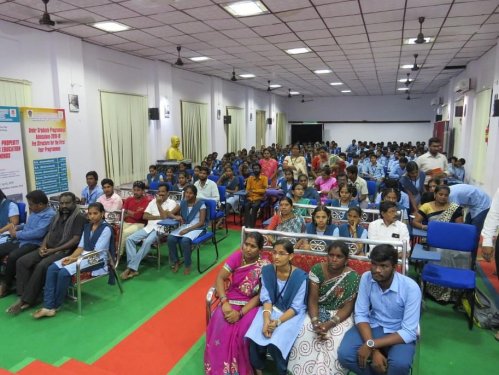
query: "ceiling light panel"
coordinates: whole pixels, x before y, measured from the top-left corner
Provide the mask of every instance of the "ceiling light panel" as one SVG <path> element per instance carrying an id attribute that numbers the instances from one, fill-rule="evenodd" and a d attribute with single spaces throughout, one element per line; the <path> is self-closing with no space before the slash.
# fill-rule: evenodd
<path id="1" fill-rule="evenodd" d="M 91 25 L 94 27 L 103 30 L 107 32 L 118 32 L 128 30 L 130 29 L 130 27 L 126 25 L 117 22 L 111 21 L 104 21 L 102 22 L 98 22 Z"/>
<path id="2" fill-rule="evenodd" d="M 254 74 L 246 73 L 248 74 L 239 74 L 239 77 L 244 78 L 254 78 L 257 76 Z"/>
<path id="3" fill-rule="evenodd" d="M 188 58 L 192 61 L 197 62 L 201 62 L 206 61 L 211 59 L 211 58 L 204 56 L 197 56 L 199 57 L 194 57 Z"/>
<path id="4" fill-rule="evenodd" d="M 287 49 L 286 52 L 287 53 L 291 55 L 302 54 L 306 53 L 311 52 L 311 50 L 307 48 L 303 47 L 299 47 L 301 48 L 297 48 Z"/>
<path id="5" fill-rule="evenodd" d="M 224 6 L 224 7 L 229 13 L 235 17 L 245 17 L 254 16 L 270 12 L 260 1 L 239 1 L 237 2 L 231 3 Z"/>
<path id="6" fill-rule="evenodd" d="M 319 70 L 314 70 L 314 73 L 317 74 L 327 74 L 332 72 L 332 70 L 328 69 L 317 69 Z"/>

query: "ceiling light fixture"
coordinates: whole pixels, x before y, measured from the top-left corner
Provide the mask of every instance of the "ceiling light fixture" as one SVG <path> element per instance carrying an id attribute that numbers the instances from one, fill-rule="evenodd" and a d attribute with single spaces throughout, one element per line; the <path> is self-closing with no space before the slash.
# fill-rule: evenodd
<path id="1" fill-rule="evenodd" d="M 333 86 L 339 86 L 344 84 L 341 82 L 331 82 L 330 85 Z"/>
<path id="2" fill-rule="evenodd" d="M 246 73 L 244 74 L 239 74 L 239 77 L 244 78 L 254 78 L 257 76 L 254 74 Z"/>
<path id="3" fill-rule="evenodd" d="M 318 69 L 320 70 L 315 70 L 314 73 L 317 74 L 327 74 L 332 72 L 332 70 L 328 69 Z"/>
<path id="4" fill-rule="evenodd" d="M 417 38 L 409 38 L 404 41 L 404 44 L 411 44 L 409 45 L 415 44 L 419 44 L 421 43 L 416 43 Z M 430 37 L 424 37 L 425 43 L 428 43 L 433 42 L 434 38 Z"/>
<path id="5" fill-rule="evenodd" d="M 289 95 L 299 95 L 300 93 L 301 92 L 289 90 Z"/>
<path id="6" fill-rule="evenodd" d="M 397 81 L 403 83 L 408 82 L 412 82 L 415 80 L 411 78 L 402 78 Z"/>
<path id="7" fill-rule="evenodd" d="M 235 17 L 245 17 L 259 15 L 265 13 L 269 13 L 268 9 L 265 6 L 261 1 L 238 1 L 224 6 L 225 10 Z"/>
<path id="8" fill-rule="evenodd" d="M 406 91 L 409 89 L 406 87 L 400 87 L 396 89 L 399 91 Z"/>
<path id="9" fill-rule="evenodd" d="M 101 22 L 93 23 L 92 26 L 107 32 L 118 32 L 128 30 L 132 28 L 128 26 L 117 22 L 111 21 L 105 21 Z"/>
<path id="10" fill-rule="evenodd" d="M 209 60 L 211 60 L 211 58 L 204 56 L 197 56 L 199 57 L 194 57 L 188 58 L 191 60 L 195 62 L 201 62 Z"/>
<path id="11" fill-rule="evenodd" d="M 301 54 L 307 53 L 312 51 L 311 50 L 307 48 L 303 47 L 299 47 L 301 48 L 294 48 L 286 50 L 284 51 L 290 55 Z"/>
<path id="12" fill-rule="evenodd" d="M 403 69 L 411 69 L 413 66 L 413 64 L 403 64 L 405 65 L 401 65 L 400 68 Z"/>
<path id="13" fill-rule="evenodd" d="M 352 91 L 350 90 L 341 90 L 342 93 L 349 93 Z"/>

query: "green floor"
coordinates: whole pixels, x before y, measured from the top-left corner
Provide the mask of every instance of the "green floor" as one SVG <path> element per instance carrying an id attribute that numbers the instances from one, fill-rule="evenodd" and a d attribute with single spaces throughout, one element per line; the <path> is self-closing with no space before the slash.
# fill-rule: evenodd
<path id="1" fill-rule="evenodd" d="M 0 368 L 17 370 L 34 358 L 52 364 L 57 364 L 69 357 L 90 363 L 96 360 L 136 328 L 184 291 L 202 276 L 196 270 L 186 277 L 181 272 L 173 275 L 168 266 L 166 246 L 162 246 L 162 268 L 158 271 L 156 267 L 156 259 L 145 259 L 140 269 L 140 276 L 124 283 L 124 294 L 120 295 L 117 286 L 109 286 L 105 277 L 83 286 L 83 316 L 78 316 L 76 303 L 68 301 L 55 318 L 36 321 L 30 315 L 32 311 L 24 312 L 14 318 L 3 311 L 16 300 L 13 295 L 0 300 L 0 317 L 1 335 L 4 349 L 8 344 L 8 350 L 0 350 Z M 228 256 L 240 244 L 240 232 L 230 231 L 230 236 L 219 243 L 220 261 Z M 202 263 L 208 264 L 213 252 L 210 245 L 202 248 Z M 193 253 L 193 263 L 195 258 Z"/>
<path id="2" fill-rule="evenodd" d="M 75 302 L 67 302 L 56 318 L 36 321 L 26 312 L 16 317 L 12 317 L 2 312 L 16 299 L 12 296 L 0 300 L 0 322 L 4 349 L 0 351 L 0 368 L 17 370 L 34 358 L 53 364 L 61 363 L 67 358 L 74 358 L 87 363 L 93 362 L 159 310 L 180 294 L 201 277 L 196 271 L 189 276 L 170 273 L 165 255 L 162 269 L 158 272 L 152 259 L 143 264 L 140 276 L 124 284 L 125 293 L 120 296 L 117 287 L 108 286 L 104 278 L 84 286 L 83 307 L 83 316 L 78 316 Z M 464 315 L 454 312 L 451 306 L 442 306 L 427 300 L 426 309 L 422 317 L 421 328 L 420 355 L 416 358 L 414 374 L 456 374 L 485 375 L 497 373 L 499 345 L 494 339 L 491 331 L 475 328 L 469 332 Z M 174 374 L 203 374 L 204 337 L 202 337 L 170 373 Z M 237 247 L 240 241 L 240 232 L 231 231 L 230 237 L 220 243 L 220 261 Z M 202 259 L 208 263 L 211 253 L 207 247 Z M 485 290 L 483 284 L 479 283 L 480 287 Z M 166 246 L 162 253 L 166 255 Z"/>

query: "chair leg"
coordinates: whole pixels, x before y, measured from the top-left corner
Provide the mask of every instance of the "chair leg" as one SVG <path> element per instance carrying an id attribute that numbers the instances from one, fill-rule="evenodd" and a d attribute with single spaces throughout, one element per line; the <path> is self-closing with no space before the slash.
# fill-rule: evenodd
<path id="1" fill-rule="evenodd" d="M 78 313 L 81 317 L 82 313 L 82 306 L 81 287 L 81 275 L 79 271 L 79 269 L 76 274 L 77 276 L 77 281 L 76 283 L 77 295 Z"/>
<path id="2" fill-rule="evenodd" d="M 216 256 L 215 260 L 213 262 L 203 269 L 201 269 L 200 262 L 200 248 L 201 244 L 194 245 L 196 246 L 197 258 L 197 268 L 199 273 L 203 273 L 217 263 L 219 256 L 217 242 L 214 236 L 212 238 L 212 243 L 215 248 L 215 252 Z"/>
<path id="3" fill-rule="evenodd" d="M 468 295 L 470 297 L 470 301 L 469 299 L 471 309 L 469 319 L 469 329 L 472 330 L 473 328 L 474 322 L 474 318 L 475 300 L 475 289 L 471 290 L 471 293 L 468 293 Z"/>

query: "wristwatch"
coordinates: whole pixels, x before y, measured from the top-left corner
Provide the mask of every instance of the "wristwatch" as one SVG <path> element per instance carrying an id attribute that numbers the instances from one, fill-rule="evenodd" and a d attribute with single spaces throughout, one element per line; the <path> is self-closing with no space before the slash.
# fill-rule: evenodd
<path id="1" fill-rule="evenodd" d="M 375 349 L 375 344 L 374 340 L 370 339 L 368 340 L 367 340 L 365 344 L 371 349 Z"/>

